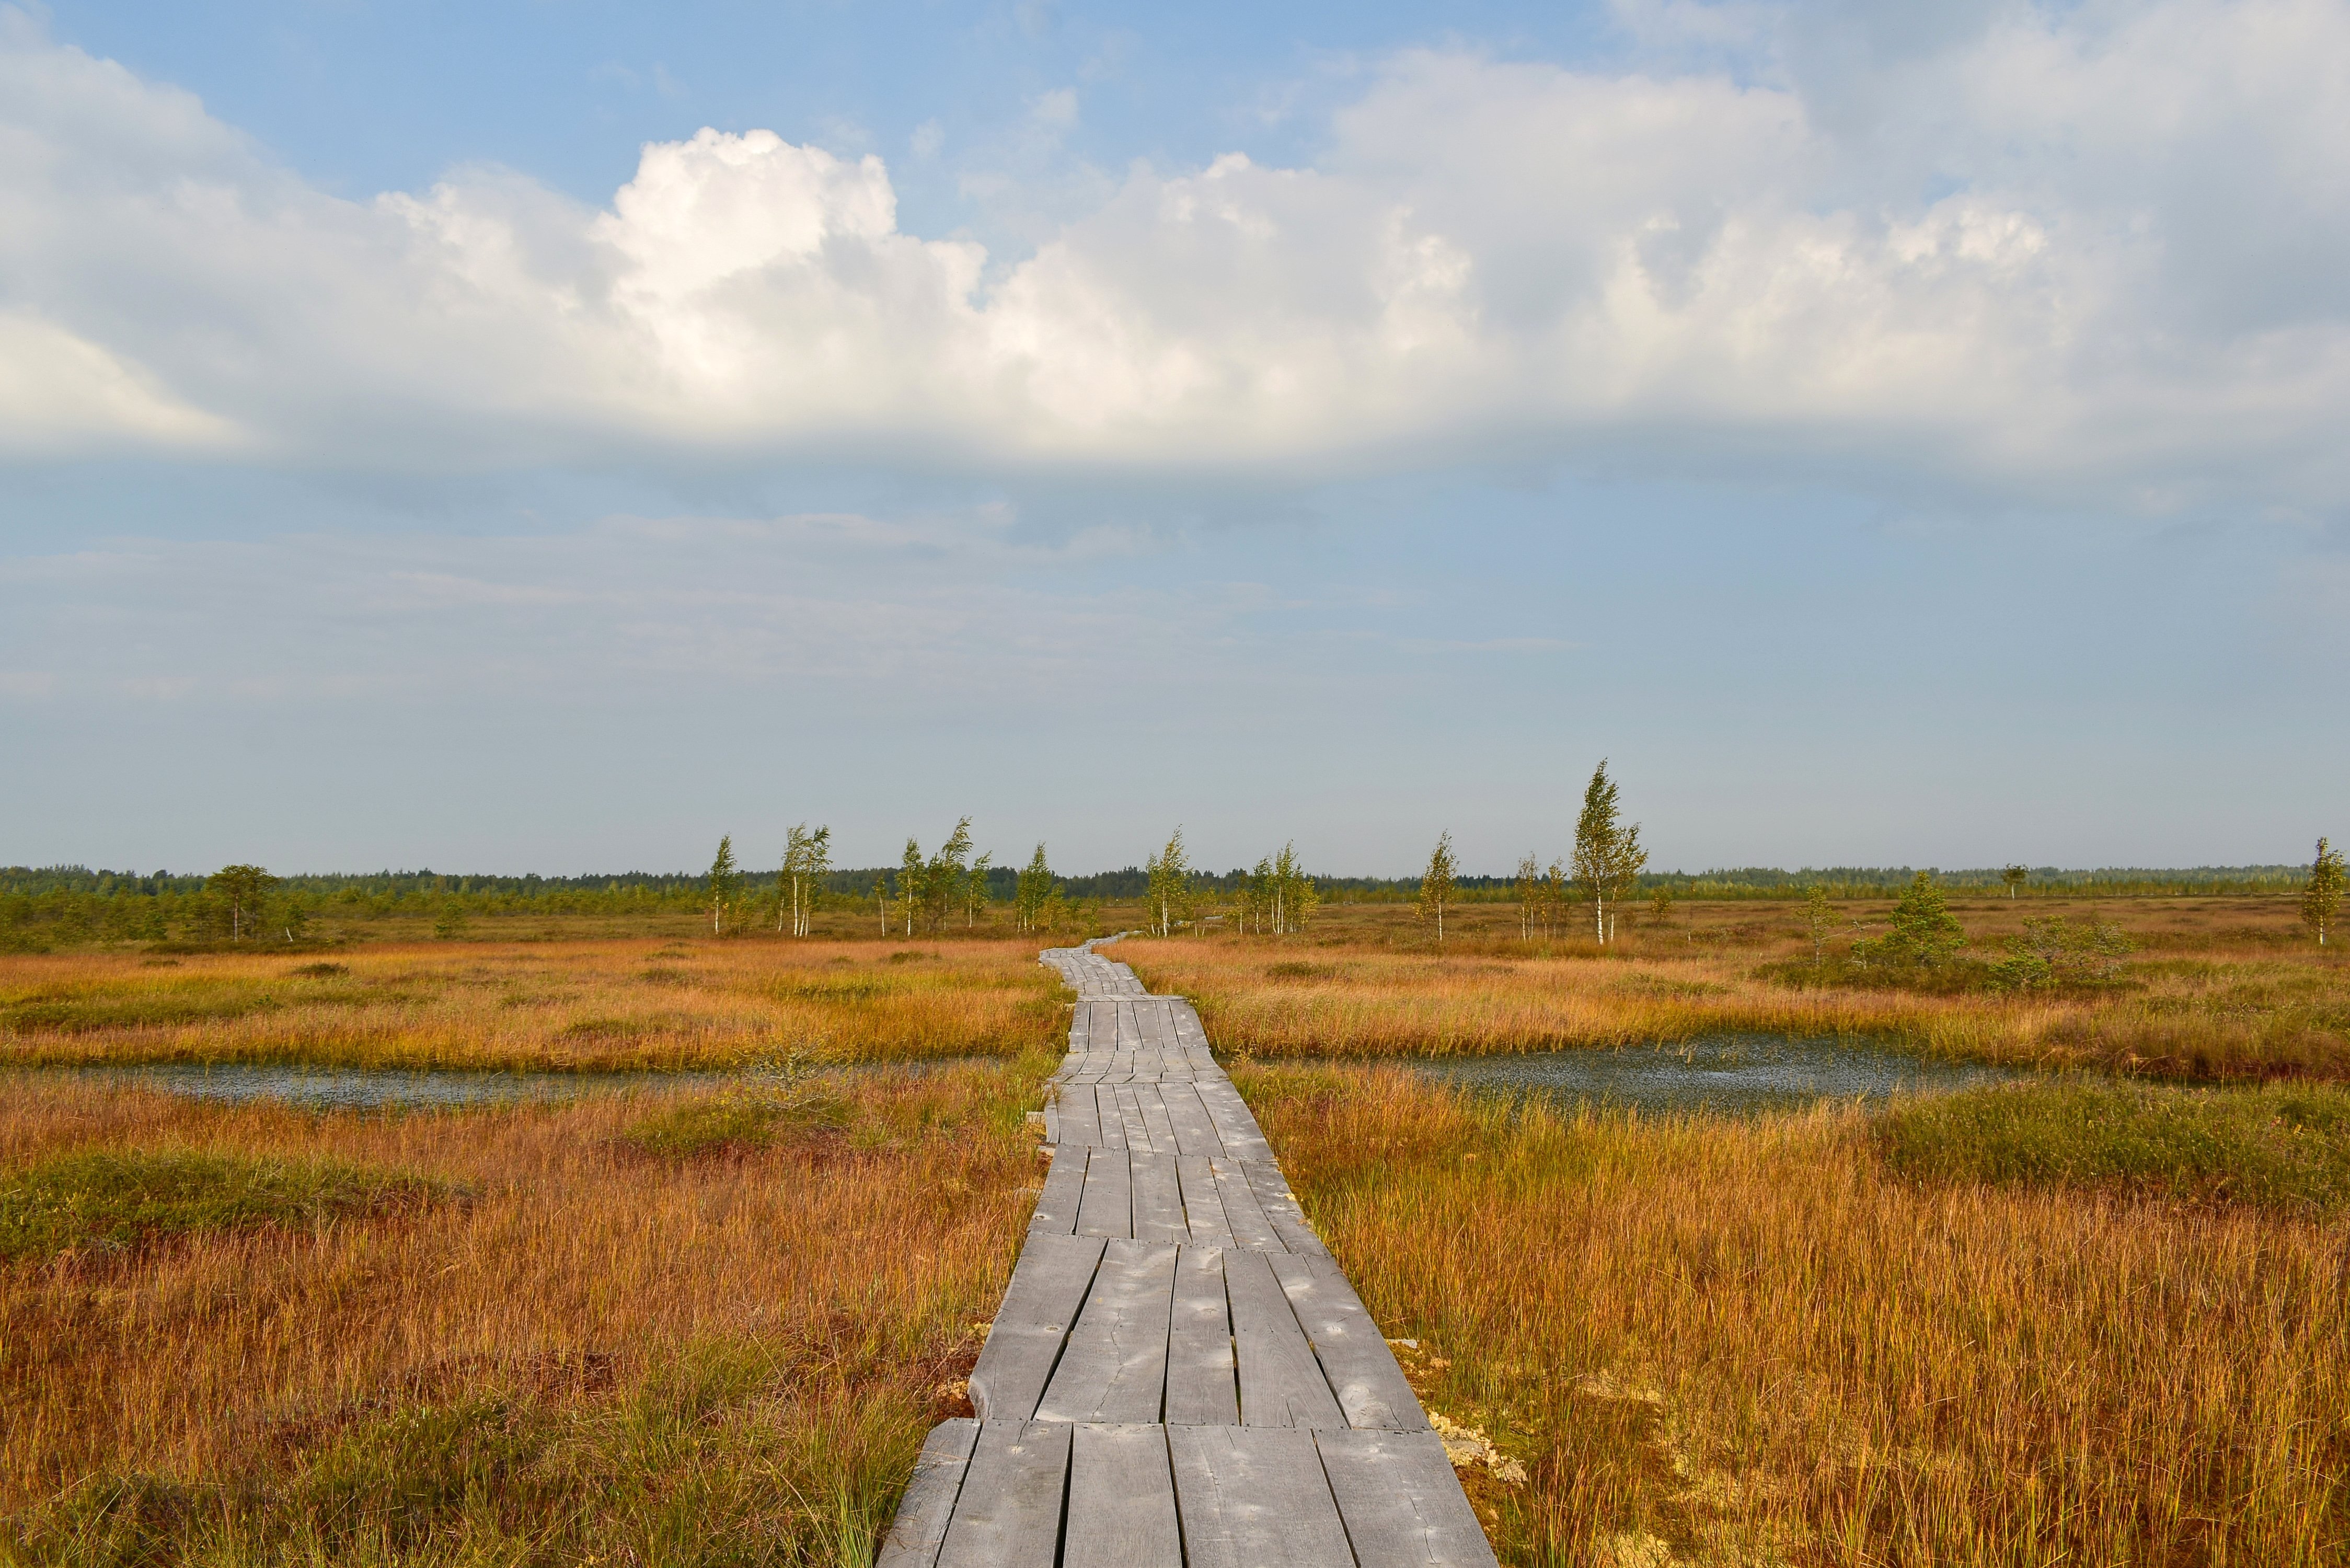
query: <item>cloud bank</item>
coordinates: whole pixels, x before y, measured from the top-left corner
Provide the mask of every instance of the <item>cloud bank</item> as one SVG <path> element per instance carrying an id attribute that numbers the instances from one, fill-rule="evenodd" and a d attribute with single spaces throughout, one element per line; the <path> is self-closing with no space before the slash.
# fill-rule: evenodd
<path id="1" fill-rule="evenodd" d="M 2160 514 L 2218 501 L 2329 513 L 2350 499 L 2341 429 L 2350 389 L 2350 9 L 2320 0 L 1952 7 L 1924 23 L 1819 8 L 1628 7 L 1634 63 L 1605 72 L 1425 51 L 1386 60 L 1333 119 L 1311 167 L 1269 168 L 1234 152 L 1191 171 L 1130 170 L 1109 199 L 1018 259 L 900 231 L 888 168 L 750 130 L 647 146 L 635 177 L 596 210 L 508 170 L 460 170 L 429 190 L 348 202 L 307 185 L 182 92 L 52 41 L 22 15 L 0 14 L 0 458 L 26 462 L 108 452 L 208 452 L 239 462 L 457 469 L 636 456 L 851 459 L 970 469 L 1329 473 L 1458 462 L 1559 460 L 1644 472 L 1887 472 L 2023 499 Z"/>

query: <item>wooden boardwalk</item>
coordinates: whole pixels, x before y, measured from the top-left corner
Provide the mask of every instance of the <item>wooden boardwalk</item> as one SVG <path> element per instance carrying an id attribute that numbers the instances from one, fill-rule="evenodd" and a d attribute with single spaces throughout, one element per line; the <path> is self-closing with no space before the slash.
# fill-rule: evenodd
<path id="1" fill-rule="evenodd" d="M 1052 1161 L 1022 1253 L 970 1383 L 977 1419 L 949 1420 L 931 1432 L 879 1561 L 880 1568 L 1414 1568 L 1495 1563 L 1471 1507 L 1378 1328 L 1305 1220 L 1252 1115 L 1213 1059 L 1195 1012 L 1182 998 L 1148 996 L 1130 971 L 1087 946 L 1042 955 L 1078 992 L 1067 1053 L 1044 1114 Z"/>

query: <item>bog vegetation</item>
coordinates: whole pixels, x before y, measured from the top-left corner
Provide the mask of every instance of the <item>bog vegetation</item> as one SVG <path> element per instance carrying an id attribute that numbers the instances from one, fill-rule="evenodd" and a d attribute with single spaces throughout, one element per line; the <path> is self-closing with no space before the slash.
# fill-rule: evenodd
<path id="1" fill-rule="evenodd" d="M 283 877 L 244 864 L 207 877 L 0 872 L 0 1064 L 280 1062 L 354 1067 L 721 1070 L 725 1087 L 461 1112 L 369 1116 L 207 1106 L 78 1078 L 0 1081 L 0 1561 L 866 1562 L 927 1426 L 953 1413 L 1032 1201 L 1035 1162 L 1022 1127 L 1066 1027 L 1066 998 L 1036 947 L 1118 929 L 1150 989 L 1193 997 L 1309 1206 L 1450 1433 L 1505 1561 L 1590 1563 L 2338 1562 L 2350 1537 L 2350 1343 L 2339 1295 L 2350 1218 L 2350 992 L 2338 941 L 2342 857 L 2321 839 L 2311 865 L 2214 873 L 1654 873 L 1603 763 L 1567 841 L 1503 878 L 1465 873 L 1442 835 L 1420 877 L 1396 883 L 1313 875 L 1290 844 L 1245 870 L 1203 873 L 1177 830 L 1138 867 L 1089 878 L 996 865 L 965 819 L 886 868 L 836 868 L 828 828 L 795 826 L 764 867 L 724 840 L 704 875 L 580 879 Z M 1936 1052 L 2075 1072 L 2014 1088 L 1748 1121 L 1599 1115 L 1466 1099 L 1367 1058 L 1648 1044 L 1723 1032 L 1887 1038 Z"/>

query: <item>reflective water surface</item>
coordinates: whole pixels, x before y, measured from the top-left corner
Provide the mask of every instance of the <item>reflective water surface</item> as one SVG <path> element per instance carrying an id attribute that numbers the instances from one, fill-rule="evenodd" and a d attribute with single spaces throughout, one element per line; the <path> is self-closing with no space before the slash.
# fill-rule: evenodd
<path id="1" fill-rule="evenodd" d="M 654 1093 L 702 1090 L 754 1081 L 748 1075 L 706 1071 L 529 1072 L 483 1070 L 343 1068 L 293 1064 L 154 1064 L 16 1069 L 8 1075 L 14 1081 L 97 1084 L 138 1087 L 228 1102 L 269 1100 L 317 1108 L 428 1108 L 565 1100 L 601 1094 L 629 1092 Z M 985 1059 L 961 1057 L 918 1062 L 825 1066 L 809 1074 L 888 1070 L 924 1072 Z"/>
<path id="2" fill-rule="evenodd" d="M 1742 1114 L 1800 1108 L 1833 1099 L 1878 1100 L 1900 1094 L 1947 1091 L 2006 1081 L 2021 1075 L 2005 1068 L 1929 1057 L 1860 1038 L 1791 1039 L 1773 1035 L 1722 1034 L 1670 1044 L 1596 1050 L 1565 1050 L 1416 1061 L 1413 1068 L 1430 1077 L 1473 1090 L 1643 1110 Z"/>

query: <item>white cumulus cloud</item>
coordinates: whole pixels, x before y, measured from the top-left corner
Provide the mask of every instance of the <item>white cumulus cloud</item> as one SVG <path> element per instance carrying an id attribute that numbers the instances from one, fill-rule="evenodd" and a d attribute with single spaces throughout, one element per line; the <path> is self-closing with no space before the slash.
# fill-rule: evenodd
<path id="1" fill-rule="evenodd" d="M 2340 433 L 2350 382 L 2350 10 L 2324 0 L 2193 0 L 1955 9 L 1929 29 L 1840 21 L 1835 8 L 1673 4 L 1626 7 L 1646 64 L 1602 72 L 1436 51 L 1393 57 L 1336 116 L 1312 167 L 1274 168 L 1234 152 L 1191 170 L 1134 169 L 1101 204 L 1018 259 L 901 231 L 888 168 L 751 130 L 648 146 L 635 177 L 596 210 L 505 170 L 458 170 L 430 190 L 348 202 L 304 185 L 183 93 L 48 40 L 19 16 L 0 29 L 0 450 L 20 461 L 106 448 L 211 447 L 328 463 L 490 465 L 681 450 L 988 465 L 1332 472 L 1372 465 L 1544 457 L 1656 471 L 1882 472 L 2023 496 L 2159 510 L 2222 495 L 2324 510 L 2350 500 Z"/>

